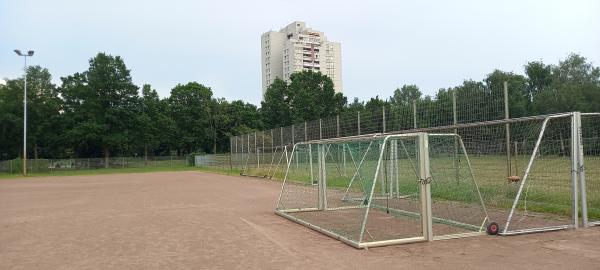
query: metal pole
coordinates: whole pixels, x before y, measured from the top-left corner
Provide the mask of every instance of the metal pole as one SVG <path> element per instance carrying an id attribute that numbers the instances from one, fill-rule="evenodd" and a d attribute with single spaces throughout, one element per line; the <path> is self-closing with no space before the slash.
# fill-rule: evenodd
<path id="1" fill-rule="evenodd" d="M 510 144 L 510 124 L 506 122 L 505 126 L 506 132 L 506 143 L 507 165 L 507 177 L 510 177 L 512 173 L 511 165 Z M 508 85 L 507 81 L 504 81 L 503 85 L 504 93 L 504 101 L 505 119 L 509 119 L 508 89 Z"/>
<path id="2" fill-rule="evenodd" d="M 26 151 L 27 151 L 26 145 L 27 123 L 27 60 L 27 56 L 24 56 L 24 73 L 25 71 L 24 80 L 24 94 L 23 98 L 24 108 L 23 115 L 24 119 L 23 130 L 23 175 L 26 176 L 27 174 L 27 169 L 26 165 L 27 161 L 27 155 Z"/>
<path id="3" fill-rule="evenodd" d="M 571 158 L 571 162 L 572 170 L 571 168 L 572 206 L 572 212 L 573 222 L 574 228 L 578 228 L 578 180 L 578 140 L 577 121 L 577 117 L 574 113 L 571 118 L 571 147 L 570 152 Z"/>
<path id="4" fill-rule="evenodd" d="M 255 145 L 254 145 L 257 158 L 257 168 L 260 168 L 260 159 L 259 150 L 257 146 L 257 133 L 255 130 L 254 135 L 254 141 Z"/>
<path id="5" fill-rule="evenodd" d="M 236 163 L 238 160 L 238 136 L 235 136 L 235 155 Z M 236 165 L 237 168 L 237 163 Z"/>
<path id="6" fill-rule="evenodd" d="M 322 138 L 322 119 L 319 119 L 319 136 L 321 140 Z"/>
<path id="7" fill-rule="evenodd" d="M 458 138 L 454 136 L 454 160 L 455 176 L 457 184 L 460 182 L 460 174 L 459 170 L 458 149 Z M 457 126 L 457 105 L 456 94 L 456 90 L 452 91 L 453 112 L 453 124 Z M 453 133 L 457 134 L 459 130 L 455 128 Z"/>
<path id="8" fill-rule="evenodd" d="M 342 145 L 342 149 L 341 153 L 342 155 L 343 169 L 343 176 L 347 176 L 346 165 L 346 158 L 345 153 L 345 149 Z M 339 115 L 340 114 L 336 115 L 336 137 L 339 138 L 340 136 L 340 122 Z M 338 153 L 339 151 L 339 145 L 338 147 Z"/>
<path id="9" fill-rule="evenodd" d="M 305 122 L 304 125 L 304 141 L 308 141 L 307 138 L 307 122 Z"/>
<path id="10" fill-rule="evenodd" d="M 418 138 L 419 142 L 419 155 L 421 194 L 422 227 L 425 238 L 429 241 L 433 241 L 432 220 L 432 211 L 431 196 L 430 183 L 431 177 L 429 169 L 429 158 L 428 135 L 425 133 L 420 133 Z"/>
<path id="11" fill-rule="evenodd" d="M 386 119 L 385 110 L 385 106 L 383 106 L 382 109 L 382 121 L 383 119 L 382 128 L 382 132 L 385 133 L 386 131 Z"/>
<path id="12" fill-rule="evenodd" d="M 417 109 L 416 100 L 413 100 L 413 126 L 415 130 L 417 127 Z"/>
<path id="13" fill-rule="evenodd" d="M 293 146 L 295 143 L 295 124 L 293 124 L 292 127 L 292 148 L 293 150 Z M 291 152 L 293 153 L 290 153 L 290 156 L 296 155 L 296 159 L 295 157 L 296 163 L 296 168 L 298 168 L 298 165 L 297 152 L 295 153 Z"/>
<path id="14" fill-rule="evenodd" d="M 340 126 L 339 115 L 336 115 L 336 137 L 338 137 L 339 139 L 340 135 Z"/>
<path id="15" fill-rule="evenodd" d="M 325 158 L 325 146 L 321 144 L 317 145 L 319 169 L 318 176 L 319 174 L 318 181 L 318 200 L 319 210 L 327 210 L 327 186 L 326 181 Z"/>
<path id="16" fill-rule="evenodd" d="M 518 166 L 519 161 L 518 156 L 518 144 L 519 143 L 515 142 L 513 144 L 514 149 L 515 165 L 515 175 L 519 175 Z"/>
<path id="17" fill-rule="evenodd" d="M 589 226 L 588 222 L 587 195 L 585 173 L 583 143 L 582 135 L 581 112 L 575 112 L 576 118 L 576 129 L 578 144 L 577 148 L 578 152 L 577 158 L 578 158 L 578 167 L 580 190 L 581 195 L 582 215 L 582 226 L 587 227 Z"/>
<path id="18" fill-rule="evenodd" d="M 358 135 L 362 134 L 361 133 L 360 122 L 360 111 L 358 111 L 357 114 L 357 121 Z"/>

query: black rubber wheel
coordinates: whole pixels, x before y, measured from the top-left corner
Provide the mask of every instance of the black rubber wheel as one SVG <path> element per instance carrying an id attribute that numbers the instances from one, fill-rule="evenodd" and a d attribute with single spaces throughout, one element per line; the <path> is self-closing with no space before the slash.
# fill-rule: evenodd
<path id="1" fill-rule="evenodd" d="M 499 225 L 495 222 L 489 222 L 486 228 L 487 233 L 491 235 L 497 235 L 499 231 Z"/>

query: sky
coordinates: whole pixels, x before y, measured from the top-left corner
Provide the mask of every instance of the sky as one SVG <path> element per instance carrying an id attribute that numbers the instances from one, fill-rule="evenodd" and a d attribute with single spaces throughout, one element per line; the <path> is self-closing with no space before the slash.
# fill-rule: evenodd
<path id="1" fill-rule="evenodd" d="M 214 96 L 234 100 L 238 99 L 260 105 L 261 95 L 260 37 L 266 31 L 279 29 L 296 20 L 306 22 L 308 27 L 324 32 L 328 39 L 342 43 L 342 76 L 344 93 L 350 100 L 355 97 L 366 100 L 376 95 L 387 99 L 396 88 L 406 84 L 417 84 L 425 94 L 434 94 L 438 89 L 460 85 L 466 79 L 481 80 L 495 69 L 523 74 L 523 66 L 530 61 L 543 61 L 548 64 L 555 64 L 573 52 L 581 54 L 596 66 L 600 65 L 600 0 L 534 1 L 513 0 L 497 1 L 366 1 L 344 0 L 260 1 L 104 0 L 100 1 L 78 0 L 0 0 L 0 78 L 14 79 L 22 75 L 23 59 L 14 54 L 13 49 L 35 50 L 35 56 L 28 60 L 29 64 L 47 67 L 52 74 L 54 82 L 60 85 L 60 77 L 87 70 L 89 60 L 100 51 L 123 57 L 136 85 L 151 84 L 162 97 L 167 97 L 176 84 L 196 81 L 212 88 Z"/>

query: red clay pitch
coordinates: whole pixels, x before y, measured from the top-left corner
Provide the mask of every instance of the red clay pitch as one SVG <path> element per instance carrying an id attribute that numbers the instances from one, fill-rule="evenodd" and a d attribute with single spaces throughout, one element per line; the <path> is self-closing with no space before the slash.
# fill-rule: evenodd
<path id="1" fill-rule="evenodd" d="M 594 228 L 508 237 L 486 236 L 359 250 L 278 216 L 273 213 L 281 186 L 279 182 L 195 172 L 166 172 L 156 173 L 50 177 L 0 180 L 0 269 L 300 269 L 442 269 L 598 269 L 600 265 L 600 228 Z"/>

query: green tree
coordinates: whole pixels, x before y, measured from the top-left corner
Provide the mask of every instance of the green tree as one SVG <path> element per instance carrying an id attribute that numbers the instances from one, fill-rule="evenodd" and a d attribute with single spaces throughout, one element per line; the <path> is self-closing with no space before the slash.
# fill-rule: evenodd
<path id="1" fill-rule="evenodd" d="M 55 139 L 58 118 L 61 105 L 61 101 L 57 93 L 55 85 L 51 83 L 51 76 L 48 70 L 39 66 L 30 66 L 27 70 L 27 89 L 28 115 L 27 119 L 28 130 L 27 139 L 29 151 L 33 151 L 33 156 L 36 160 L 40 151 L 47 155 L 52 155 L 54 150 L 53 143 Z M 0 88 L 0 130 L 2 130 L 0 137 L 0 149 L 6 149 L 0 152 L 0 156 L 7 158 L 12 158 L 21 152 L 20 147 L 22 140 L 15 141 L 15 138 L 22 138 L 23 124 L 23 91 L 24 83 L 23 79 L 7 80 L 7 85 Z"/>
<path id="2" fill-rule="evenodd" d="M 214 129 L 213 152 L 216 153 L 229 151 L 230 144 L 229 137 L 237 135 L 244 134 L 257 130 L 262 129 L 263 127 L 259 112 L 256 106 L 239 100 L 233 101 L 230 103 L 223 99 L 215 99 L 213 103 L 214 108 L 211 112 L 213 121 L 212 128 Z"/>
<path id="3" fill-rule="evenodd" d="M 550 66 L 551 74 L 551 84 L 533 97 L 533 107 L 537 113 L 550 113 L 574 111 L 579 111 L 588 112 L 600 110 L 600 68 L 595 67 L 582 56 L 575 54 L 571 54 L 557 65 Z"/>
<path id="4" fill-rule="evenodd" d="M 534 97 L 538 94 L 548 89 L 552 82 L 552 68 L 550 65 L 546 65 L 542 61 L 538 62 L 529 62 L 525 67 L 525 72 L 527 79 L 527 88 L 528 96 L 531 102 L 533 102 Z"/>
<path id="5" fill-rule="evenodd" d="M 142 86 L 142 96 L 141 96 L 138 104 L 139 108 L 138 115 L 138 133 L 137 140 L 142 144 L 145 162 L 148 160 L 148 152 L 155 152 L 161 145 L 168 145 L 168 141 L 171 139 L 169 134 L 174 131 L 174 123 L 168 114 L 168 103 L 165 101 L 160 99 L 156 90 L 152 89 L 148 83 Z"/>
<path id="6" fill-rule="evenodd" d="M 342 112 L 348 100 L 340 93 L 335 93 L 332 80 L 327 76 L 320 73 L 308 70 L 291 74 L 289 84 L 278 78 L 268 87 L 261 105 L 261 113 L 263 117 L 263 121 L 267 127 L 272 128 L 282 126 L 287 126 L 296 123 L 334 116 Z"/>
<path id="7" fill-rule="evenodd" d="M 138 87 L 133 84 L 130 72 L 120 56 L 113 56 L 103 53 L 99 53 L 89 61 L 90 66 L 87 71 L 62 78 L 63 82 L 61 89 L 61 94 L 65 101 L 65 117 L 70 129 L 66 132 L 65 141 L 70 143 L 79 155 L 96 156 L 100 152 L 104 154 L 106 167 L 111 152 L 119 151 L 123 153 L 132 149 L 136 127 L 136 108 L 138 96 Z"/>
<path id="8" fill-rule="evenodd" d="M 261 104 L 261 113 L 263 121 L 267 128 L 273 128 L 283 126 L 291 125 L 292 121 L 288 89 L 288 84 L 279 78 L 276 78 L 272 84 L 270 84 L 266 91 Z"/>
<path id="9" fill-rule="evenodd" d="M 404 85 L 400 88 L 397 88 L 394 92 L 392 97 L 390 97 L 390 103 L 394 106 L 412 106 L 412 102 L 421 99 L 422 93 L 418 87 L 413 84 L 408 85 Z"/>
<path id="10" fill-rule="evenodd" d="M 211 114 L 212 90 L 208 87 L 196 82 L 190 82 L 184 85 L 179 84 L 172 89 L 169 99 L 170 114 L 175 123 L 175 129 L 176 139 L 172 143 L 181 152 L 190 153 L 194 151 L 209 152 L 213 136 L 213 131 L 210 124 Z"/>
<path id="11" fill-rule="evenodd" d="M 507 72 L 496 70 L 489 74 L 488 74 L 484 80 L 488 89 L 492 92 L 494 98 L 504 97 L 503 86 L 504 82 L 507 81 L 508 93 L 509 117 L 520 117 L 528 115 L 531 107 L 530 94 L 527 85 L 527 80 L 524 76 L 515 74 L 511 72 Z"/>

